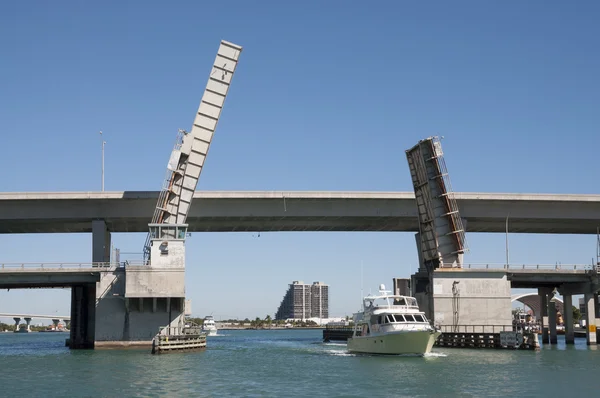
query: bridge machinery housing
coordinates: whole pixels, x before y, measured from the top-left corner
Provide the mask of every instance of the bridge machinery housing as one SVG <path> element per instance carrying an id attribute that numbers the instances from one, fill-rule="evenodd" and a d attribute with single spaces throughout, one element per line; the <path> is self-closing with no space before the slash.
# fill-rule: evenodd
<path id="1" fill-rule="evenodd" d="M 167 174 L 149 225 L 149 230 L 144 247 L 143 261 L 139 263 L 132 262 L 103 274 L 97 288 L 95 346 L 150 344 L 160 327 L 169 326 L 169 330 L 182 327 L 185 313 L 190 311 L 190 303 L 185 301 L 185 243 L 188 227 L 186 223 L 193 197 L 238 61 L 243 47 L 225 41 L 221 41 L 197 114 L 190 132 L 179 130 L 176 141 L 167 166 Z M 107 259 L 107 241 L 99 242 L 95 239 L 95 261 Z M 101 238 L 106 232 L 106 225 L 100 222 L 93 234 Z"/>
<path id="2" fill-rule="evenodd" d="M 445 332 L 459 332 L 461 328 L 481 332 L 498 332 L 498 326 L 512 326 L 511 309 L 511 285 L 505 272 L 489 272 L 485 269 L 463 269 L 463 256 L 467 249 L 465 235 L 466 220 L 461 218 L 458 206 L 451 187 L 439 137 L 431 137 L 421 141 L 406 152 L 407 159 L 414 189 L 418 217 L 419 231 L 416 235 L 419 263 L 418 272 L 411 277 L 412 291 L 426 315 Z"/>

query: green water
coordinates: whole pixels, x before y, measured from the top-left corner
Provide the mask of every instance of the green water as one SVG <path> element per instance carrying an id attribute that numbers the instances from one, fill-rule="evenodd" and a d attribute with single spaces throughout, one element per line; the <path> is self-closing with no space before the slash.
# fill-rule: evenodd
<path id="1" fill-rule="evenodd" d="M 589 348 L 582 339 L 577 339 L 575 346 L 566 347 L 562 339 L 557 346 L 542 348 L 539 352 L 525 351 L 457 349 L 437 349 L 428 357 L 388 357 L 347 354 L 345 344 L 322 344 L 320 330 L 284 330 L 280 331 L 220 331 L 221 336 L 209 337 L 207 351 L 154 356 L 147 350 L 121 350 L 71 351 L 64 347 L 65 333 L 0 334 L 0 396 L 52 397 L 56 396 L 97 397 L 286 397 L 422 397 L 437 396 L 484 397 L 497 396 L 520 397 L 541 397 L 572 396 L 597 393 L 600 367 L 600 349 Z"/>

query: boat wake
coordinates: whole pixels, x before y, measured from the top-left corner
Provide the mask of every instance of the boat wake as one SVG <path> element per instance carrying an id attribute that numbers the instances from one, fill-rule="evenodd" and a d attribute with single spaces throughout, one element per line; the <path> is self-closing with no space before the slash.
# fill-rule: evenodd
<path id="1" fill-rule="evenodd" d="M 430 352 L 423 355 L 426 358 L 432 358 L 443 357 L 447 357 L 448 355 L 443 353 L 437 352 Z"/>
<path id="2" fill-rule="evenodd" d="M 349 357 L 357 356 L 356 354 L 347 352 L 348 351 L 334 350 L 325 350 L 324 353 L 328 355 L 334 356 Z"/>

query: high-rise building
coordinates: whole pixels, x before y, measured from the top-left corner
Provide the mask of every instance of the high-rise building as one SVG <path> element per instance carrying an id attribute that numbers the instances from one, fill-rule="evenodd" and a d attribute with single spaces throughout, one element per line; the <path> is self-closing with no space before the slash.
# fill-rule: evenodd
<path id="1" fill-rule="evenodd" d="M 305 284 L 301 281 L 293 281 L 283 298 L 279 307 L 275 315 L 275 319 L 279 320 L 292 319 L 325 318 L 329 318 L 328 303 L 328 285 L 321 282 L 315 282 L 311 285 Z"/>

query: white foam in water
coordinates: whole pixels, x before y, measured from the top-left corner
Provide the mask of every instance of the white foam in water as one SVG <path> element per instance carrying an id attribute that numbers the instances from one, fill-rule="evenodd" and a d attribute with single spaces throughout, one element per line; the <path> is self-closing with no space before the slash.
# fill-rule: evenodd
<path id="1" fill-rule="evenodd" d="M 431 352 L 424 354 L 424 357 L 430 357 L 434 358 L 439 357 L 447 357 L 448 355 L 443 353 L 435 352 Z"/>
<path id="2" fill-rule="evenodd" d="M 330 343 L 322 343 L 323 345 L 328 346 L 347 346 L 347 344 L 343 343 L 334 343 L 328 342 Z"/>
<path id="3" fill-rule="evenodd" d="M 346 351 L 336 350 L 325 350 L 324 352 L 329 355 L 338 356 L 356 356 L 356 354 L 350 353 Z"/>

